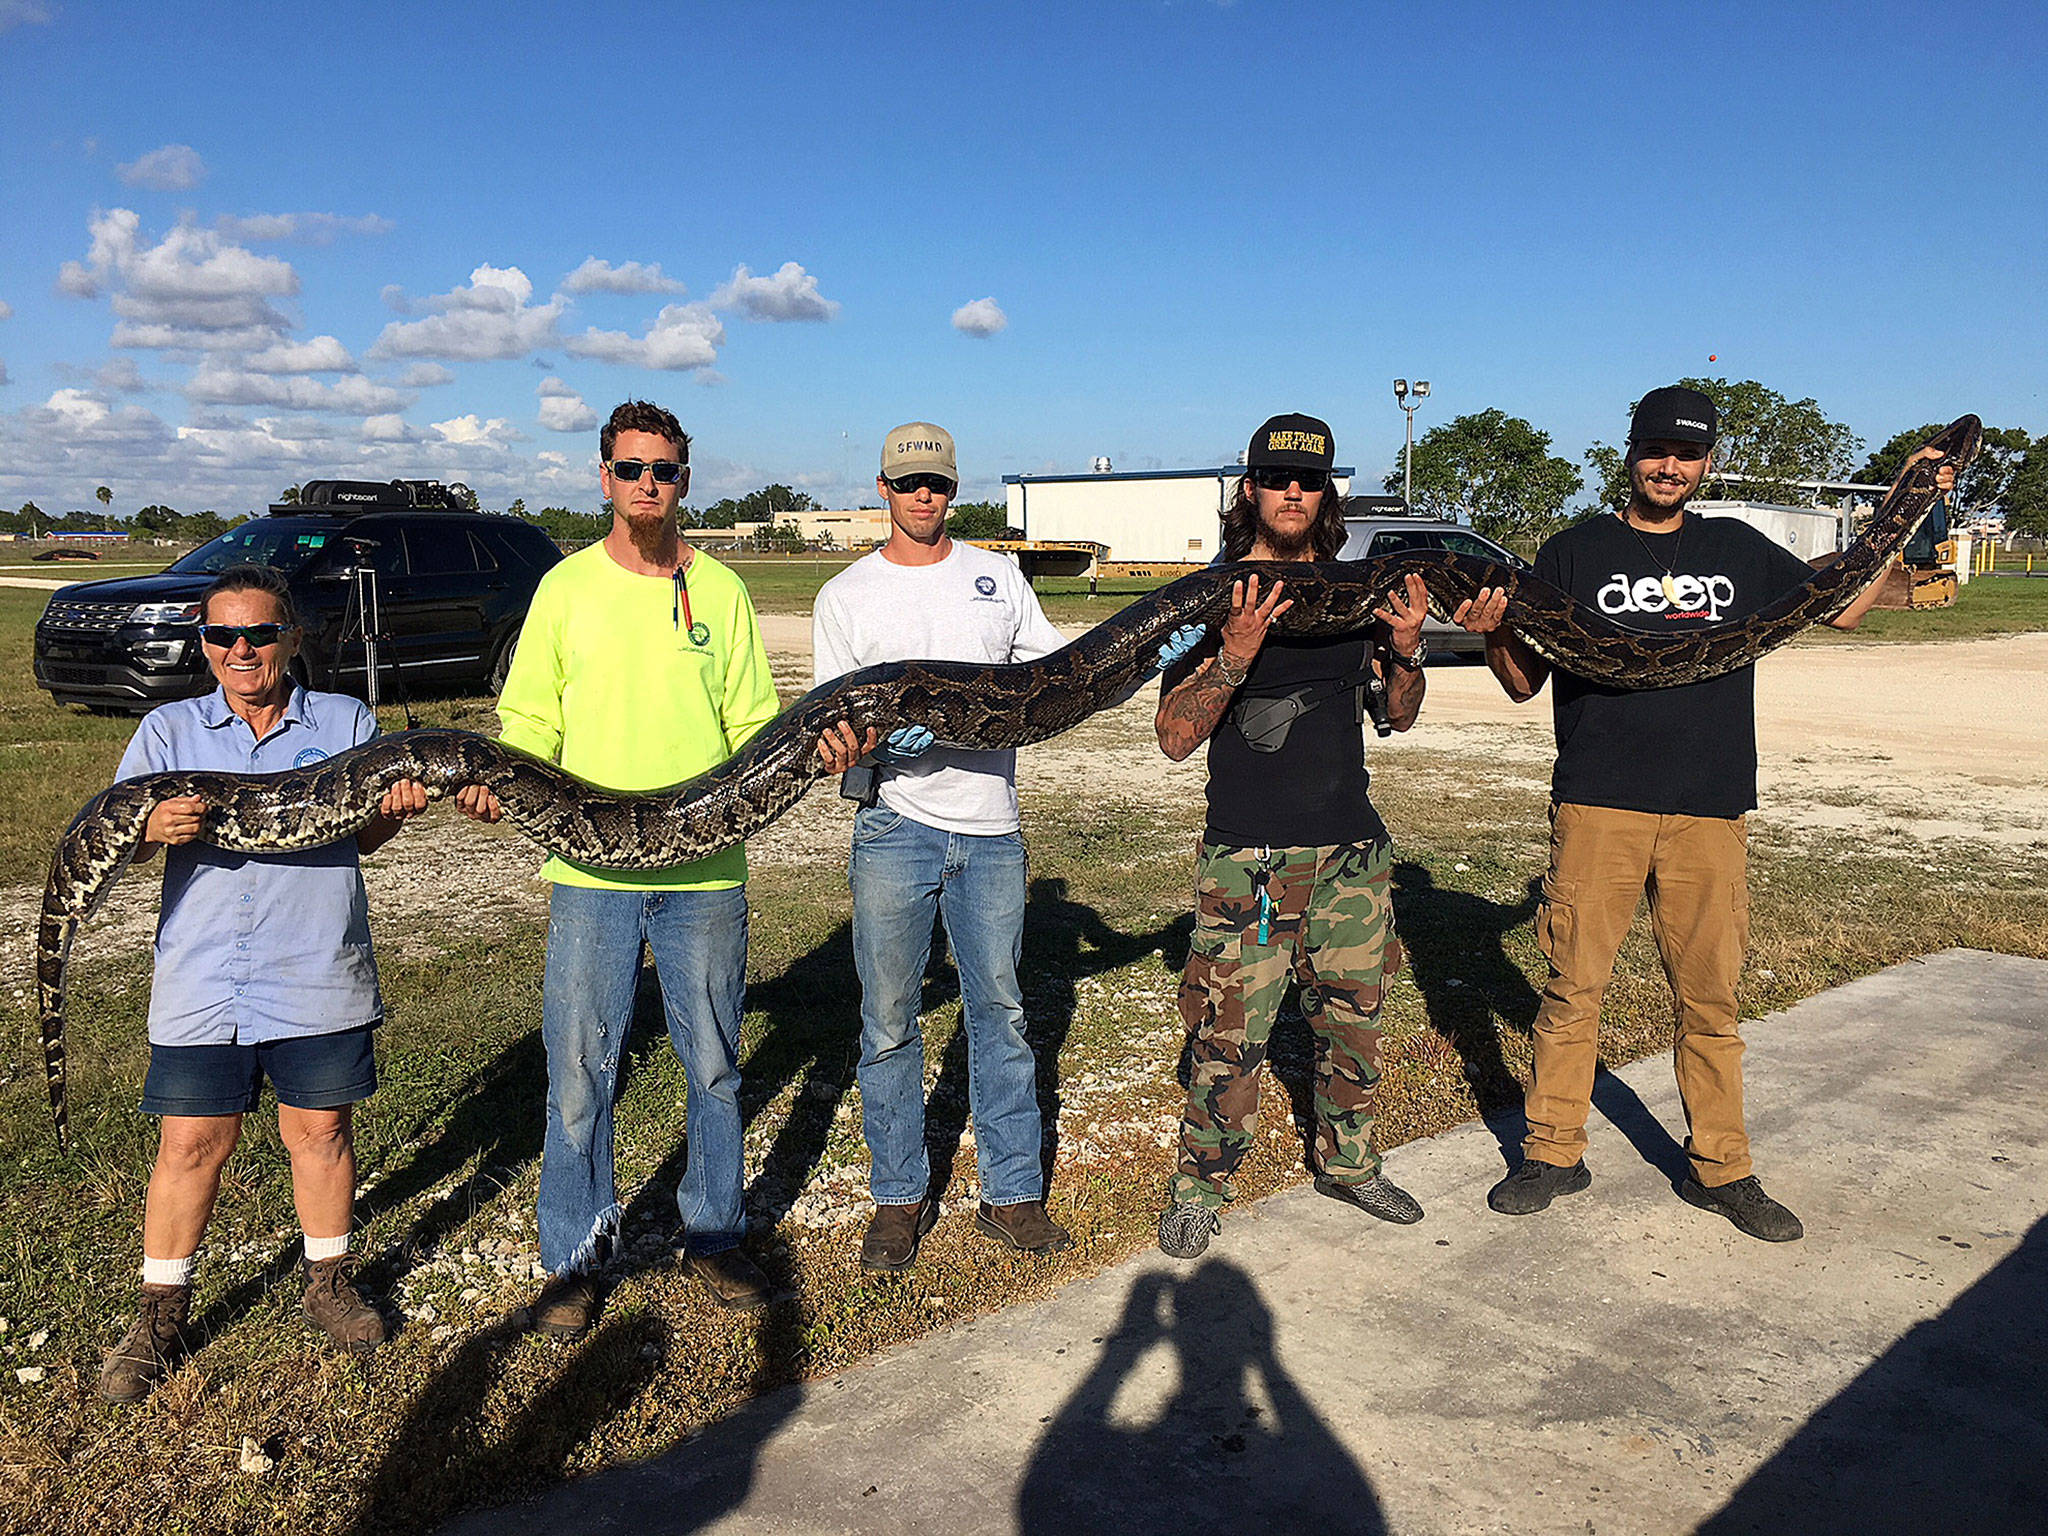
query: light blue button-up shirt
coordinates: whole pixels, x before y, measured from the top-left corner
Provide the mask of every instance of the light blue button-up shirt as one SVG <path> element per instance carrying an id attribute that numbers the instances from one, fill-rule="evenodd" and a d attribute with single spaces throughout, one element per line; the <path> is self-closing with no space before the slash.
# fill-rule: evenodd
<path id="1" fill-rule="evenodd" d="M 352 836 L 320 848 L 254 856 L 195 843 L 167 848 L 148 1025 L 151 1043 L 170 1046 L 261 1042 L 336 1032 L 378 1022 L 382 1009 L 355 840 Z M 315 763 L 373 738 L 379 729 L 368 706 L 342 694 L 310 693 L 295 684 L 283 719 L 262 741 L 229 709 L 223 691 L 162 706 L 144 718 L 120 763 L 119 780 L 175 769 L 268 774 Z"/>

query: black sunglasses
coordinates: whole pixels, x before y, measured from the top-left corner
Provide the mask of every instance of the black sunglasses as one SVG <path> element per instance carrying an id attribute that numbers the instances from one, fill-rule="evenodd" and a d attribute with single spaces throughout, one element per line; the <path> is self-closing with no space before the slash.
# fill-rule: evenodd
<path id="1" fill-rule="evenodd" d="M 238 640 L 246 640 L 252 648 L 260 649 L 277 643 L 283 634 L 296 632 L 297 626 L 272 622 L 247 625 L 231 625 L 207 624 L 200 626 L 200 635 L 205 643 L 224 649 L 232 649 Z"/>
<path id="2" fill-rule="evenodd" d="M 1250 474 L 1254 484 L 1263 490 L 1284 491 L 1292 484 L 1298 484 L 1304 493 L 1317 493 L 1327 489 L 1331 475 L 1326 470 L 1285 467 L 1268 467 L 1251 470 Z"/>
<path id="3" fill-rule="evenodd" d="M 957 481 L 935 473 L 916 473 L 898 478 L 889 478 L 885 481 L 893 491 L 900 495 L 909 495 L 921 490 L 928 490 L 934 495 L 950 499 L 957 491 Z"/>
<path id="4" fill-rule="evenodd" d="M 647 462 L 631 459 L 611 460 L 607 466 L 615 478 L 629 483 L 638 481 L 643 471 L 647 471 L 657 484 L 675 484 L 681 480 L 685 466 L 677 461 L 662 460 Z"/>

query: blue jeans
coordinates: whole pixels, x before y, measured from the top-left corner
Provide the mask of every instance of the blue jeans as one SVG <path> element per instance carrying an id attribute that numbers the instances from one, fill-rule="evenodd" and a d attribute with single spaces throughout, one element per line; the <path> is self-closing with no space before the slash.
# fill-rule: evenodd
<path id="1" fill-rule="evenodd" d="M 690 1252 L 711 1254 L 737 1245 L 745 1231 L 739 1049 L 748 920 L 745 889 L 651 892 L 619 891 L 555 884 L 551 891 L 542 1030 L 548 1065 L 548 1102 L 537 1213 L 542 1263 L 551 1274 L 586 1269 L 602 1257 L 601 1243 L 615 1232 L 621 1211 L 615 1186 L 613 1113 L 619 1086 L 619 1067 L 633 1012 L 643 938 L 653 953 L 671 1040 L 686 1072 L 687 1165 L 676 1196 Z"/>
<path id="2" fill-rule="evenodd" d="M 862 986 L 862 1035 L 858 1079 L 862 1094 L 864 1133 L 871 1155 L 871 1192 L 877 1204 L 913 1204 L 927 1196 L 931 1170 L 925 1142 L 924 1054 L 918 1011 L 935 914 L 942 916 L 960 977 L 968 1045 L 969 1090 L 983 1200 L 997 1206 L 1042 1199 L 1041 1130 L 1034 1057 L 1024 1035 L 1024 1015 L 1017 975 L 1026 898 L 1026 856 L 1020 833 L 980 836 L 943 832 L 879 805 L 860 810 L 855 821 L 850 871 L 855 961 Z"/>

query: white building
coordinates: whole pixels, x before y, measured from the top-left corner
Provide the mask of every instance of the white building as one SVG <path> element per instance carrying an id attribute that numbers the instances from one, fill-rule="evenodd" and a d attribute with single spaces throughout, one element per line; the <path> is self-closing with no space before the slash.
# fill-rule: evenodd
<path id="1" fill-rule="evenodd" d="M 1238 465 L 1210 468 L 1116 473 L 1104 468 L 1088 474 L 1005 476 L 1009 523 L 1031 541 L 1084 542 L 1108 546 L 1103 560 L 1121 563 L 1208 563 L 1220 549 L 1221 515 L 1244 468 Z M 1335 470 L 1338 494 L 1348 494 L 1353 469 L 1344 467 Z"/>

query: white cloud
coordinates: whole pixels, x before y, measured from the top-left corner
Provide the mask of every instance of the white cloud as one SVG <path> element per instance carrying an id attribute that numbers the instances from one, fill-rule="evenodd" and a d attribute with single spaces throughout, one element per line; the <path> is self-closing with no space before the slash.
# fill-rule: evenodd
<path id="1" fill-rule="evenodd" d="M 112 359 L 92 376 L 95 383 L 104 389 L 125 393 L 145 392 L 152 387 L 142 376 L 136 363 L 132 358 L 121 357 Z"/>
<path id="2" fill-rule="evenodd" d="M 834 318 L 841 305 L 820 295 L 816 278 L 795 261 L 785 262 L 772 276 L 754 277 L 745 265 L 737 266 L 731 279 L 711 296 L 710 306 L 720 309 L 736 309 L 753 320 L 770 321 L 824 322 Z"/>
<path id="3" fill-rule="evenodd" d="M 705 304 L 664 306 L 643 336 L 636 338 L 622 332 L 587 329 L 581 337 L 571 337 L 566 343 L 567 350 L 575 355 L 627 366 L 670 371 L 686 371 L 711 366 L 725 338 L 723 325 Z"/>
<path id="4" fill-rule="evenodd" d="M 587 432 L 598 427 L 599 418 L 578 393 L 559 378 L 550 377 L 542 381 L 536 392 L 540 398 L 537 414 L 538 423 L 543 427 L 558 432 Z"/>
<path id="5" fill-rule="evenodd" d="M 410 315 L 412 311 L 411 303 L 402 285 L 393 283 L 384 285 L 380 290 L 380 301 L 393 312 L 402 315 Z"/>
<path id="6" fill-rule="evenodd" d="M 443 386 L 454 382 L 456 376 L 451 370 L 437 363 L 421 362 L 409 366 L 400 375 L 397 382 L 404 388 L 420 389 Z"/>
<path id="7" fill-rule="evenodd" d="M 215 221 L 215 228 L 230 239 L 268 242 L 291 241 L 314 245 L 329 245 L 342 235 L 380 236 L 396 227 L 391 221 L 378 215 L 346 216 L 323 212 L 224 215 Z"/>
<path id="8" fill-rule="evenodd" d="M 197 186 L 207 173 L 203 160 L 191 146 L 180 144 L 167 144 L 116 168 L 120 179 L 128 185 L 161 191 L 185 191 Z"/>
<path id="9" fill-rule="evenodd" d="M 502 445 L 528 440 L 504 418 L 492 418 L 485 422 L 473 413 L 449 420 L 432 423 L 432 428 L 446 442 L 460 446 Z"/>
<path id="10" fill-rule="evenodd" d="M 370 351 L 372 358 L 425 357 L 477 360 L 518 358 L 559 338 L 555 327 L 567 304 L 559 295 L 545 305 L 531 306 L 532 283 L 518 267 L 499 268 L 484 264 L 474 269 L 468 284 L 419 303 L 433 313 L 418 321 L 388 323 Z M 390 288 L 385 289 L 385 301 L 397 308 Z"/>
<path id="11" fill-rule="evenodd" d="M 410 393 L 355 376 L 344 377 L 331 384 L 300 376 L 281 376 L 208 363 L 197 369 L 183 391 L 189 399 L 205 404 L 272 407 L 294 411 L 330 411 L 362 416 L 402 411 L 414 401 Z"/>
<path id="12" fill-rule="evenodd" d="M 625 262 L 616 266 L 592 255 L 561 281 L 561 291 L 574 294 L 599 292 L 621 294 L 683 293 L 686 285 L 664 275 L 658 263 Z"/>
<path id="13" fill-rule="evenodd" d="M 0 0 L 0 34 L 19 25 L 47 25 L 52 21 L 54 13 L 50 7 L 39 0 Z"/>
<path id="14" fill-rule="evenodd" d="M 985 297 L 963 305 L 953 313 L 951 323 L 955 329 L 965 334 L 978 337 L 989 337 L 1005 329 L 1008 323 L 1007 316 L 992 297 Z"/>
<path id="15" fill-rule="evenodd" d="M 218 233 L 188 225 L 175 226 L 155 246 L 145 243 L 136 213 L 119 208 L 95 214 L 89 226 L 93 239 L 85 262 L 64 262 L 57 282 L 63 291 L 89 300 L 109 291 L 119 321 L 112 339 L 116 347 L 252 351 L 283 342 L 292 324 L 269 300 L 297 294 L 300 282 L 291 264 L 224 241 Z"/>
<path id="16" fill-rule="evenodd" d="M 362 425 L 362 437 L 365 442 L 409 442 L 421 440 L 420 435 L 403 420 L 402 416 L 394 413 L 367 416 Z"/>
<path id="17" fill-rule="evenodd" d="M 330 372 L 355 372 L 357 364 L 342 343 L 333 335 L 321 335 L 302 341 L 280 342 L 247 358 L 244 366 L 255 372 L 275 374 L 300 374 Z"/>
<path id="18" fill-rule="evenodd" d="M 4 321 L 12 318 L 14 312 L 11 305 L 4 301 L 0 301 L 0 321 Z"/>

